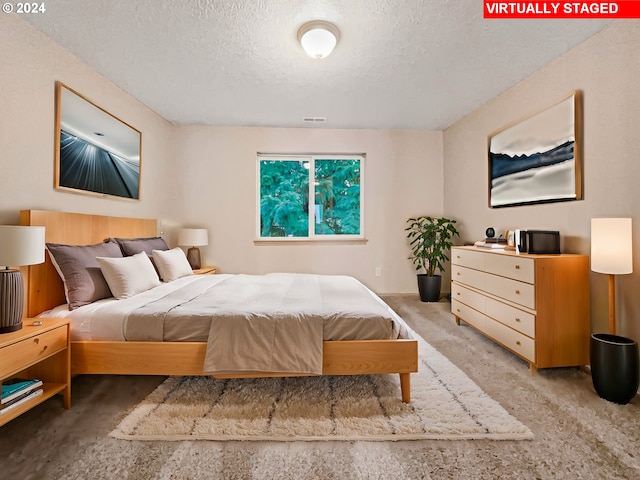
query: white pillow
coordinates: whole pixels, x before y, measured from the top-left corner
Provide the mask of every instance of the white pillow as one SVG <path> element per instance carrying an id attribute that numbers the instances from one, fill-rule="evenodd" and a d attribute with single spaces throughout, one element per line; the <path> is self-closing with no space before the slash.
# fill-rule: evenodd
<path id="1" fill-rule="evenodd" d="M 184 252 L 179 246 L 170 250 L 153 250 L 152 255 L 154 262 L 162 280 L 165 282 L 169 282 L 188 275 L 192 275 L 193 272 Z"/>
<path id="2" fill-rule="evenodd" d="M 96 257 L 103 275 L 114 297 L 118 299 L 125 299 L 160 285 L 158 276 L 147 254 L 143 252 L 131 256 L 119 258 L 100 257 Z"/>

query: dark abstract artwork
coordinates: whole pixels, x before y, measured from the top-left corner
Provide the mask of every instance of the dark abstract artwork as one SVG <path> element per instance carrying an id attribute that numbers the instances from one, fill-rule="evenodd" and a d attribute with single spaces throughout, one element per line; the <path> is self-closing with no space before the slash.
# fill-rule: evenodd
<path id="1" fill-rule="evenodd" d="M 116 197 L 136 200 L 140 200 L 141 154 L 141 132 L 118 118 L 60 82 L 56 83 L 56 109 L 57 131 L 55 154 L 55 188 L 69 192 Z"/>
<path id="2" fill-rule="evenodd" d="M 60 186 L 134 199 L 138 199 L 139 189 L 140 166 L 139 162 L 129 161 L 62 130 L 60 134 Z"/>
<path id="3" fill-rule="evenodd" d="M 579 94 L 576 92 L 567 99 L 529 118 L 497 132 L 489 138 L 490 208 L 582 199 L 581 179 L 580 138 L 580 115 Z"/>

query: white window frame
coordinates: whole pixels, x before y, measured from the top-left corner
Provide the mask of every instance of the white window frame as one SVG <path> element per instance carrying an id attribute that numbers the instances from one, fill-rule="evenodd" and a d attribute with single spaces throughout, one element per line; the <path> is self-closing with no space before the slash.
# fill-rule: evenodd
<path id="1" fill-rule="evenodd" d="M 256 166 L 256 241 L 263 242 L 278 242 L 341 241 L 365 241 L 364 228 L 365 207 L 364 198 L 365 176 L 365 164 L 366 154 L 361 153 L 357 154 L 277 154 L 273 153 L 265 154 L 258 152 Z M 309 161 L 309 209 L 308 236 L 288 237 L 261 237 L 260 184 L 260 162 L 264 160 L 269 161 Z M 315 170 L 315 160 L 360 160 L 360 233 L 356 235 L 352 234 L 315 234 L 315 196 L 314 192 Z"/>

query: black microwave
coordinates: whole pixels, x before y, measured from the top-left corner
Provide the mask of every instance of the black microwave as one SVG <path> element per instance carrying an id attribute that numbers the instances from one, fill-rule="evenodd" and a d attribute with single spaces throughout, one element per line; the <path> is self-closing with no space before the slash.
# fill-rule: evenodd
<path id="1" fill-rule="evenodd" d="M 560 254 L 560 236 L 559 231 L 535 230 L 518 230 L 516 233 L 516 239 L 515 239 L 519 252 L 523 253 L 538 254 Z"/>

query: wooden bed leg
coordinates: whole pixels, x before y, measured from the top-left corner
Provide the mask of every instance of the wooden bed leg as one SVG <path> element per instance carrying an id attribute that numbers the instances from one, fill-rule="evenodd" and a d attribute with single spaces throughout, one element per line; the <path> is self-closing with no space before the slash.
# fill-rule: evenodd
<path id="1" fill-rule="evenodd" d="M 410 383 L 410 373 L 399 373 L 400 377 L 400 381 L 402 401 L 405 403 L 410 403 L 411 396 Z"/>

